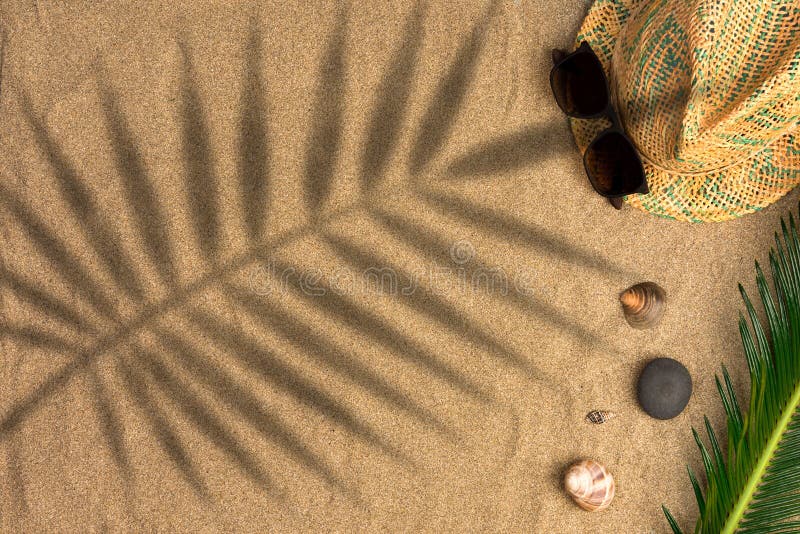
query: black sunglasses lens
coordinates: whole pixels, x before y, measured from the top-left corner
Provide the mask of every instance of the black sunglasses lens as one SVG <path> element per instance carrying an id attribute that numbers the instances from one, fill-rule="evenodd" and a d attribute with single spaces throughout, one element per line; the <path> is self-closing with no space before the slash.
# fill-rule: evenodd
<path id="1" fill-rule="evenodd" d="M 647 192 L 643 167 L 634 147 L 629 139 L 619 132 L 608 132 L 598 137 L 589 147 L 584 156 L 584 162 L 588 176 L 597 191 L 601 194 L 607 196 L 621 196 L 629 194 Z"/>
<path id="2" fill-rule="evenodd" d="M 588 116 L 600 113 L 608 107 L 609 97 L 605 76 L 599 59 L 591 52 L 582 51 L 572 55 L 554 67 L 551 76 L 551 86 L 558 105 L 567 114 L 573 116 Z"/>

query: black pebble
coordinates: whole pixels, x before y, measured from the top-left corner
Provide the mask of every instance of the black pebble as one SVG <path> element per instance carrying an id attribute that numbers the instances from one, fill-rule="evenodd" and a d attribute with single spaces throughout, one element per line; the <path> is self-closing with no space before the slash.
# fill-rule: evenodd
<path id="1" fill-rule="evenodd" d="M 637 389 L 639 402 L 643 410 L 653 417 L 659 419 L 670 419 L 681 413 L 688 403 L 692 390 L 692 381 L 688 370 L 678 361 L 668 358 L 657 358 L 648 363 L 640 375 Z"/>

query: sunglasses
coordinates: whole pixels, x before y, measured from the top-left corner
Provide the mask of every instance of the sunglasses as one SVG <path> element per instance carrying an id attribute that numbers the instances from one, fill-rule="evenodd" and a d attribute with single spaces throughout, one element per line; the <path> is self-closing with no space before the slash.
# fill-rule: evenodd
<path id="1" fill-rule="evenodd" d="M 643 194 L 649 192 L 642 163 L 631 140 L 622 129 L 620 121 L 611 101 L 610 86 L 599 58 L 585 41 L 572 53 L 567 55 L 557 50 L 553 51 L 554 65 L 550 74 L 551 87 L 557 103 L 563 112 L 570 117 L 584 119 L 604 117 L 611 121 L 612 126 L 603 131 L 589 144 L 584 155 L 584 166 L 590 182 L 596 192 L 610 200 L 618 210 L 621 206 L 621 197 L 636 193 Z"/>

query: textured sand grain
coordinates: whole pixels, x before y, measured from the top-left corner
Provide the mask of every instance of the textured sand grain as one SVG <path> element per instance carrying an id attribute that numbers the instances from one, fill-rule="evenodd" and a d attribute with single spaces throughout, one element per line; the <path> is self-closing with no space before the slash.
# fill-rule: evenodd
<path id="1" fill-rule="evenodd" d="M 726 224 L 696 225 L 672 222 L 627 209 L 617 213 L 590 190 L 564 119 L 551 99 L 547 79 L 551 47 L 568 45 L 588 5 L 580 1 L 432 2 L 415 10 L 415 2 L 266 2 L 259 6 L 218 2 L 38 3 L 0 7 L 5 44 L 0 103 L 3 340 L 0 373 L 1 531 L 375 531 L 666 532 L 662 502 L 687 526 L 697 517 L 684 465 L 700 466 L 689 428 L 723 416 L 712 376 L 725 361 L 743 398 L 747 383 L 736 323 L 741 306 L 736 282 L 753 290 L 753 258 L 765 259 L 778 219 L 798 205 L 796 193 L 765 211 Z M 686 364 L 696 386 L 687 411 L 669 422 L 650 419 L 635 404 L 635 379 L 647 360 L 665 354 Z M 597 458 L 617 476 L 615 504 L 600 514 L 582 512 L 563 494 L 559 478 L 571 460 Z M 624 323 L 616 298 L 621 289 L 651 279 L 666 287 L 670 305 L 659 328 L 637 332 Z M 354 284 L 368 267 L 395 269 L 401 282 L 417 277 L 414 293 L 381 294 Z M 481 273 L 505 273 L 511 290 L 462 287 L 461 281 Z M 612 409 L 619 417 L 602 426 L 587 425 L 583 416 L 592 409 Z M 339 284 L 322 295 L 307 295 L 309 285 Z"/>

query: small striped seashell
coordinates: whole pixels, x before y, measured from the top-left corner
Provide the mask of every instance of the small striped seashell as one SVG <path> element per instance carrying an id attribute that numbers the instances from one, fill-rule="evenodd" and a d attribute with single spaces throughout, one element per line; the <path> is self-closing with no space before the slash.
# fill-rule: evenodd
<path id="1" fill-rule="evenodd" d="M 613 477 L 602 464 L 592 460 L 582 460 L 572 465 L 567 471 L 564 478 L 564 485 L 567 492 L 580 507 L 589 511 L 599 511 L 608 507 L 615 496 L 615 483 Z"/>
<path id="2" fill-rule="evenodd" d="M 619 295 L 620 300 L 626 320 L 631 327 L 638 329 L 650 328 L 658 324 L 665 310 L 666 302 L 666 292 L 659 286 L 652 282 L 643 282 L 630 287 Z"/>
<path id="3" fill-rule="evenodd" d="M 590 423 L 599 424 L 603 424 L 616 417 L 616 413 L 610 411 L 600 410 L 595 410 L 590 412 L 586 415 L 585 420 Z"/>

